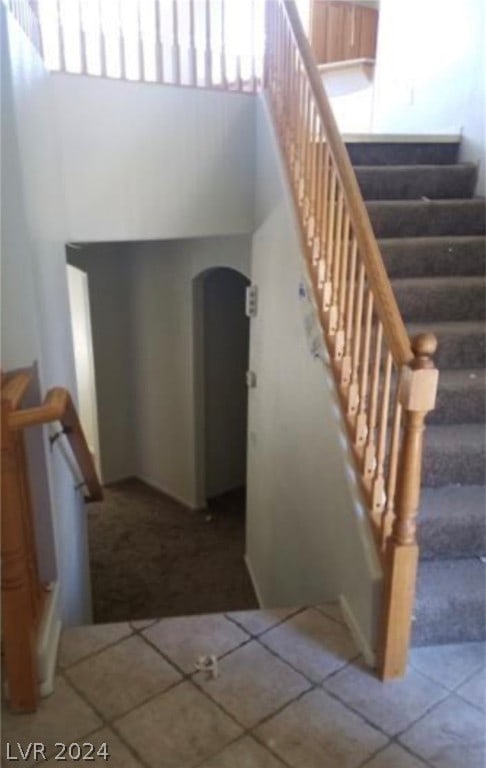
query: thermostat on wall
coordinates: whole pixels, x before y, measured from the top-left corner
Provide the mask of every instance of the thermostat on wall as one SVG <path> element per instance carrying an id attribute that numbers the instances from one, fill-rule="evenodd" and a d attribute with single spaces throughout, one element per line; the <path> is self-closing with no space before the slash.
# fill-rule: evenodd
<path id="1" fill-rule="evenodd" d="M 257 285 L 251 285 L 246 288 L 246 315 L 249 317 L 255 317 L 257 314 Z"/>

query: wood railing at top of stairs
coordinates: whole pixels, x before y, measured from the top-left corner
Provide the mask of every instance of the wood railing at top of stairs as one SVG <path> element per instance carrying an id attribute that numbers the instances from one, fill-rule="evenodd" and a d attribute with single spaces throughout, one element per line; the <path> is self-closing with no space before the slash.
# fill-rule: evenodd
<path id="1" fill-rule="evenodd" d="M 2 642 L 10 708 L 19 712 L 30 712 L 36 709 L 39 697 L 36 641 L 48 591 L 39 576 L 31 496 L 23 432 L 26 428 L 59 421 L 68 440 L 89 494 L 89 500 L 101 500 L 103 494 L 94 463 L 83 433 L 75 407 L 67 390 L 59 388 L 51 389 L 42 406 L 20 410 L 21 402 L 32 380 L 34 370 L 24 370 L 10 376 L 2 376 L 1 395 L 1 574 L 2 596 Z"/>
<path id="2" fill-rule="evenodd" d="M 276 0 L 266 4 L 266 50 L 264 81 L 292 189 L 316 308 L 320 318 L 365 499 L 383 563 L 384 589 L 380 638 L 377 651 L 379 671 L 384 680 L 405 674 L 409 646 L 418 556 L 416 521 L 420 493 L 424 420 L 427 413 L 435 407 L 438 373 L 431 359 L 438 343 L 433 335 L 422 334 L 411 341 L 404 324 L 378 246 L 361 193 L 293 0 Z"/>

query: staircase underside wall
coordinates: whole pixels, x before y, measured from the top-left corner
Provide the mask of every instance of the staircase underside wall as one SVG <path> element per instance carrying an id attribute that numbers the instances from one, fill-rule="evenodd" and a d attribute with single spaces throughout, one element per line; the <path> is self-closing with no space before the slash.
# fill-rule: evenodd
<path id="1" fill-rule="evenodd" d="M 257 129 L 257 160 L 256 231 L 253 238 L 252 281 L 258 288 L 258 315 L 251 321 L 250 368 L 256 375 L 256 387 L 250 390 L 249 402 L 247 558 L 261 601 L 265 607 L 317 603 L 339 597 L 344 598 L 363 645 L 374 649 L 381 573 L 368 524 L 364 516 L 355 482 L 334 387 L 316 320 L 316 315 L 306 289 L 305 268 L 290 191 L 284 174 L 273 128 L 265 101 L 260 97 L 258 104 Z"/>

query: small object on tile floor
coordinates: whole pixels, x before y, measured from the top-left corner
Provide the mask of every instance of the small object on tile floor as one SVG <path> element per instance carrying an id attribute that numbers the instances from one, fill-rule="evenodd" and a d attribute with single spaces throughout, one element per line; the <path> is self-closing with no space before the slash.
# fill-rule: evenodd
<path id="1" fill-rule="evenodd" d="M 213 520 L 213 516 L 211 515 L 207 515 L 205 518 L 205 522 L 212 522 Z"/>
<path id="2" fill-rule="evenodd" d="M 197 661 L 195 667 L 198 671 L 205 672 L 207 679 L 216 679 L 219 674 L 218 662 L 215 655 L 208 655 L 206 656 L 200 656 Z"/>

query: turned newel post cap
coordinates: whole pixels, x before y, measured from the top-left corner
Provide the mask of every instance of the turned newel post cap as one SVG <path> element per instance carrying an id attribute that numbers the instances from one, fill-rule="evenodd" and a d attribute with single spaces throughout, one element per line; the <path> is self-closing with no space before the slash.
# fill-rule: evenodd
<path id="1" fill-rule="evenodd" d="M 435 367 L 432 358 L 436 351 L 438 344 L 437 337 L 431 333 L 421 333 L 411 339 L 411 345 L 414 356 L 411 366 L 414 369 L 432 368 Z"/>

